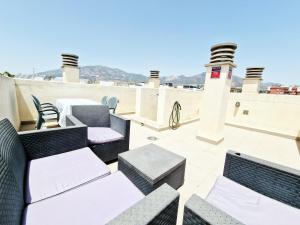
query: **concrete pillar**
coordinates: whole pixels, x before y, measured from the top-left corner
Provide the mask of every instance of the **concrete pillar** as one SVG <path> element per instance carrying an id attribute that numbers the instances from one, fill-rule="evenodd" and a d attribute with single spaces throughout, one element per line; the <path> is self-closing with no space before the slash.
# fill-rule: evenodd
<path id="1" fill-rule="evenodd" d="M 63 82 L 80 82 L 80 73 L 78 65 L 78 55 L 68 54 L 65 53 L 61 55 L 63 60 L 62 71 Z"/>
<path id="2" fill-rule="evenodd" d="M 237 45 L 233 43 L 223 43 L 211 47 L 211 58 L 210 63 L 205 65 L 206 69 L 206 76 L 203 95 L 203 101 L 201 106 L 200 119 L 200 128 L 197 135 L 197 138 L 214 144 L 218 144 L 220 142 L 224 139 L 224 129 L 226 116 L 227 106 L 228 103 L 231 85 L 232 71 L 236 66 L 233 62 L 234 55 Z"/>
<path id="3" fill-rule="evenodd" d="M 168 116 L 170 115 L 167 115 L 166 106 L 167 96 L 167 92 L 168 88 L 166 87 L 162 87 L 160 88 L 159 89 L 158 101 L 157 106 L 157 124 L 160 126 L 164 126 L 166 123 L 166 116 Z"/>
<path id="4" fill-rule="evenodd" d="M 260 89 L 260 85 L 262 80 L 261 76 L 264 69 L 264 67 L 250 67 L 246 69 L 246 76 L 244 79 L 242 89 L 242 93 L 259 93 Z"/>
<path id="5" fill-rule="evenodd" d="M 160 84 L 160 80 L 159 75 L 160 71 L 156 70 L 151 70 L 150 73 L 150 77 L 148 83 L 148 87 L 153 88 L 159 88 Z"/>
<path id="6" fill-rule="evenodd" d="M 136 90 L 136 115 L 140 117 L 141 115 L 142 117 L 141 111 L 142 113 L 142 100 L 143 102 L 142 95 L 142 89 L 141 87 L 137 87 Z"/>

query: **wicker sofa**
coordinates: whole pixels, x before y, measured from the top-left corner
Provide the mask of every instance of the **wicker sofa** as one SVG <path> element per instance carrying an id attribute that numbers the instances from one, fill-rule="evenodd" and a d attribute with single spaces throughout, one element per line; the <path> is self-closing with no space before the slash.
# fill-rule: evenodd
<path id="1" fill-rule="evenodd" d="M 100 160 L 87 146 L 87 126 L 82 126 L 25 132 L 17 133 L 9 121 L 5 119 L 0 121 L 0 225 L 29 225 L 44 224 L 71 225 L 87 224 L 91 225 L 108 224 L 176 224 L 179 196 L 178 192 L 166 185 L 145 196 L 120 171 L 111 174 L 105 163 Z"/>
<path id="2" fill-rule="evenodd" d="M 282 166 L 233 151 L 228 151 L 226 155 L 223 177 L 219 177 L 217 181 L 205 200 L 195 194 L 185 203 L 183 225 L 206 224 L 210 224 L 214 225 L 219 224 L 225 225 L 242 224 L 298 224 L 300 220 L 300 171 Z"/>
<path id="3" fill-rule="evenodd" d="M 68 126 L 81 125 L 85 124 L 88 128 L 88 145 L 92 150 L 102 161 L 107 162 L 119 159 L 118 158 L 118 154 L 129 150 L 130 128 L 130 120 L 125 119 L 118 116 L 114 114 L 110 114 L 108 106 L 100 105 L 87 105 L 83 106 L 77 105 L 71 107 L 72 115 L 66 116 L 66 125 Z"/>

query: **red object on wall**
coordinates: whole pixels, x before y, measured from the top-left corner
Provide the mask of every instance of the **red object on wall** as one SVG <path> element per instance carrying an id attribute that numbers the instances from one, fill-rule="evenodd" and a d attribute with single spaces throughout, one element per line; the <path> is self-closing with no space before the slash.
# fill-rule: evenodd
<path id="1" fill-rule="evenodd" d="M 287 87 L 279 87 L 273 86 L 272 88 L 271 86 L 269 93 L 272 94 L 289 94 L 289 88 Z"/>
<path id="2" fill-rule="evenodd" d="M 232 67 L 230 67 L 229 70 L 227 77 L 227 79 L 231 79 L 232 77 Z"/>
<path id="3" fill-rule="evenodd" d="M 211 78 L 215 79 L 219 79 L 220 77 L 221 67 L 212 67 Z"/>
<path id="4" fill-rule="evenodd" d="M 291 88 L 290 94 L 293 95 L 297 95 L 297 90 L 299 89 L 295 86 Z"/>
<path id="5" fill-rule="evenodd" d="M 270 94 L 283 94 L 296 95 L 300 95 L 299 89 L 300 88 L 296 86 L 290 87 L 276 86 L 272 86 L 272 88 L 271 86 L 268 92 Z"/>

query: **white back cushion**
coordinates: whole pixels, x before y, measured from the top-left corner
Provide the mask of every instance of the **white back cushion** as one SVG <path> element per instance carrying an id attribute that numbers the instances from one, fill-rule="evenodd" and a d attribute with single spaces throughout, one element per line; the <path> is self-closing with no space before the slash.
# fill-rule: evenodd
<path id="1" fill-rule="evenodd" d="M 23 225 L 86 225 L 100 225 L 105 224 L 139 201 L 143 199 L 144 195 L 138 190 L 122 172 L 117 172 L 113 174 L 86 184 L 48 199 L 31 204 L 25 209 L 24 216 Z"/>
<path id="2" fill-rule="evenodd" d="M 233 217 L 238 220 L 247 225 L 266 225 L 270 224 L 275 225 L 294 225 L 299 224 L 300 218 L 300 210 L 270 198 L 258 193 L 235 182 L 225 177 L 220 176 L 216 181 L 212 189 L 206 199 L 210 203 Z"/>
<path id="3" fill-rule="evenodd" d="M 28 171 L 26 191 L 26 202 L 29 203 L 35 202 L 58 194 L 93 180 L 109 175 L 110 171 L 106 164 L 99 159 L 88 147 L 65 153 L 43 158 L 30 161 L 28 167 Z"/>

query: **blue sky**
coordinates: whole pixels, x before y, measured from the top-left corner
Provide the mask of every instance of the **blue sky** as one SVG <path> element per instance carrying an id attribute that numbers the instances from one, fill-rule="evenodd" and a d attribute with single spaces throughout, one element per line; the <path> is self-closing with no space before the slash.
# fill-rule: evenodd
<path id="1" fill-rule="evenodd" d="M 235 61 L 238 67 L 233 73 L 243 77 L 247 66 L 266 66 L 263 76 L 264 80 L 278 82 L 285 84 L 300 84 L 300 1 L 254 0 L 248 1 L 244 0 L 208 1 L 144 0 L 68 1 L 61 0 L 37 1 L 30 0 L 24 1 L 7 1 L 1 0 L 0 27 L 0 72 L 7 70 L 14 73 L 31 73 L 33 68 L 38 72 L 59 68 L 61 64 L 60 53 L 67 52 L 78 54 L 80 66 L 89 65 L 103 65 L 122 69 L 129 72 L 141 73 L 147 75 L 150 69 L 159 69 L 162 75 L 192 75 L 205 71 L 204 64 L 208 63 L 210 55 L 210 46 L 216 43 L 232 41 L 238 44 Z"/>

